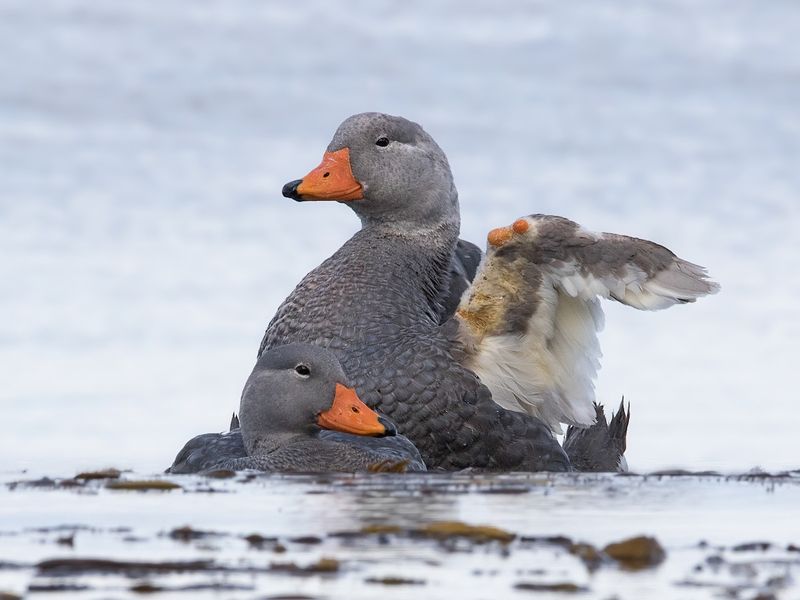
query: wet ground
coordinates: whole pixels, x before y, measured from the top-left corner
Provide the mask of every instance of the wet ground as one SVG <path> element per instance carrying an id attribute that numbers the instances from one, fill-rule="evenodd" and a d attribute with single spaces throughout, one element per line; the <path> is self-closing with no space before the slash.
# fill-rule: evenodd
<path id="1" fill-rule="evenodd" d="M 614 475 L 482 474 L 256 475 L 220 473 L 220 477 L 154 477 L 115 471 L 67 478 L 42 477 L 28 473 L 6 473 L 0 491 L 0 593 L 0 598 L 20 596 L 110 598 L 142 595 L 188 598 L 509 598 L 578 596 L 588 598 L 799 598 L 800 590 L 800 471 L 770 475 L 756 472 L 745 475 L 688 474 Z"/>

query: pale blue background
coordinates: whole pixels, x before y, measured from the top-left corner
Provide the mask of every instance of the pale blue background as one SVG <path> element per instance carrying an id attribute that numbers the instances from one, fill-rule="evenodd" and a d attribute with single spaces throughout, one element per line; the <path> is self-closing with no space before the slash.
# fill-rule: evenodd
<path id="1" fill-rule="evenodd" d="M 786 1 L 580 2 L 395 2 L 125 1 L 117 2 L 0 0 L 0 468 L 66 471 L 108 465 L 154 471 L 167 466 L 182 443 L 194 433 L 224 428 L 250 369 L 264 328 L 278 305 L 302 276 L 337 248 L 359 225 L 342 205 L 298 205 L 280 196 L 280 186 L 316 165 L 337 124 L 349 114 L 371 109 L 402 115 L 422 123 L 448 154 L 460 192 L 464 237 L 482 244 L 487 230 L 533 212 L 559 213 L 594 229 L 631 234 L 662 242 L 685 258 L 707 266 L 724 287 L 720 296 L 655 315 L 608 305 L 598 396 L 612 406 L 623 393 L 633 406 L 628 462 L 638 471 L 667 466 L 731 469 L 800 467 L 796 372 L 800 332 L 800 42 L 800 7 Z"/>

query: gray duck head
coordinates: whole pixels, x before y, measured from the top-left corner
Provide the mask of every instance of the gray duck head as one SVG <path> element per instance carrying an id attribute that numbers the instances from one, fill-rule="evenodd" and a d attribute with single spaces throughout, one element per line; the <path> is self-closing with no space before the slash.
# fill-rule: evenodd
<path id="1" fill-rule="evenodd" d="M 357 213 L 365 227 L 377 224 L 398 224 L 407 231 L 430 229 L 444 225 L 459 225 L 458 197 L 446 155 L 420 125 L 403 118 L 379 113 L 361 113 L 348 118 L 338 128 L 323 157 L 322 163 L 302 179 L 287 183 L 283 188 L 283 195 L 299 201 L 312 200 L 331 200 L 346 203 Z"/>
<path id="2" fill-rule="evenodd" d="M 393 424 L 373 411 L 360 400 L 355 391 L 344 384 L 346 377 L 339 362 L 332 353 L 320 347 L 308 344 L 295 343 L 271 349 L 260 357 L 245 385 L 240 404 L 240 418 L 242 434 L 246 450 L 251 456 L 270 452 L 292 439 L 313 435 L 321 428 L 359 435 L 372 436 L 394 435 L 396 431 Z"/>

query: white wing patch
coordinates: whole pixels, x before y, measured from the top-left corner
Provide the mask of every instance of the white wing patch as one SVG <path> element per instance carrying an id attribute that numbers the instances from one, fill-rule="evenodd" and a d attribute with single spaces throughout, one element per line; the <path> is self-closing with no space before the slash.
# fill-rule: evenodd
<path id="1" fill-rule="evenodd" d="M 597 336 L 605 321 L 599 298 L 609 298 L 643 310 L 659 310 L 678 303 L 690 302 L 718 290 L 718 285 L 708 280 L 704 268 L 682 260 L 658 244 L 624 236 L 590 233 L 567 219 L 537 215 L 518 220 L 512 227 L 495 230 L 489 235 L 490 245 L 473 284 L 463 295 L 458 311 L 459 335 L 468 351 L 467 366 L 477 374 L 500 406 L 537 416 L 556 433 L 561 433 L 561 423 L 586 427 L 595 422 L 594 383 L 600 364 L 601 353 Z"/>
<path id="2" fill-rule="evenodd" d="M 543 286 L 541 297 L 549 295 L 548 302 L 531 317 L 528 332 L 521 334 L 510 333 L 484 337 L 477 354 L 471 357 L 469 366 L 492 392 L 493 399 L 504 408 L 527 413 L 539 418 L 556 433 L 562 433 L 560 422 L 578 426 L 590 426 L 594 421 L 594 383 L 601 353 L 596 333 L 604 318 L 598 300 L 582 301 L 555 291 L 551 282 Z"/>

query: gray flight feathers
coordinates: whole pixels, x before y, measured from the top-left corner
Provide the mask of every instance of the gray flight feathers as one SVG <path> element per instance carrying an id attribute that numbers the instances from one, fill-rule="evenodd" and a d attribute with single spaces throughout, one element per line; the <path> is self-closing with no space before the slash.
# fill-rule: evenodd
<path id="1" fill-rule="evenodd" d="M 233 460 L 243 458 L 247 456 L 241 434 L 238 416 L 233 412 L 228 432 L 202 434 L 194 437 L 180 450 L 170 467 L 166 469 L 165 473 L 182 474 L 196 473 L 211 470 L 217 464 L 224 460 Z"/>
<path id="2" fill-rule="evenodd" d="M 530 215 L 489 233 L 487 252 L 472 286 L 466 291 L 457 310 L 459 336 L 467 353 L 465 363 L 489 387 L 496 402 L 505 408 L 525 412 L 543 420 L 556 433 L 561 433 L 561 424 L 588 426 L 594 421 L 594 381 L 600 365 L 601 353 L 597 336 L 605 321 L 599 298 L 612 299 L 642 310 L 659 310 L 675 304 L 683 304 L 720 290 L 703 267 L 687 262 L 659 244 L 628 236 L 592 232 L 565 218 L 546 215 Z"/>
<path id="3" fill-rule="evenodd" d="M 190 474 L 211 470 L 223 460 L 233 460 L 243 458 L 247 456 L 240 429 L 236 428 L 224 433 L 207 433 L 196 436 L 186 443 L 176 456 L 172 465 L 164 472 L 175 474 Z"/>
<path id="4" fill-rule="evenodd" d="M 614 472 L 627 471 L 627 462 L 624 458 L 628 426 L 630 421 L 630 405 L 625 410 L 624 397 L 616 413 L 612 415 L 611 422 L 607 422 L 602 405 L 595 403 L 596 420 L 594 424 L 587 428 L 581 428 L 570 426 L 567 431 L 563 446 L 573 465 L 578 471 L 587 472 Z"/>

